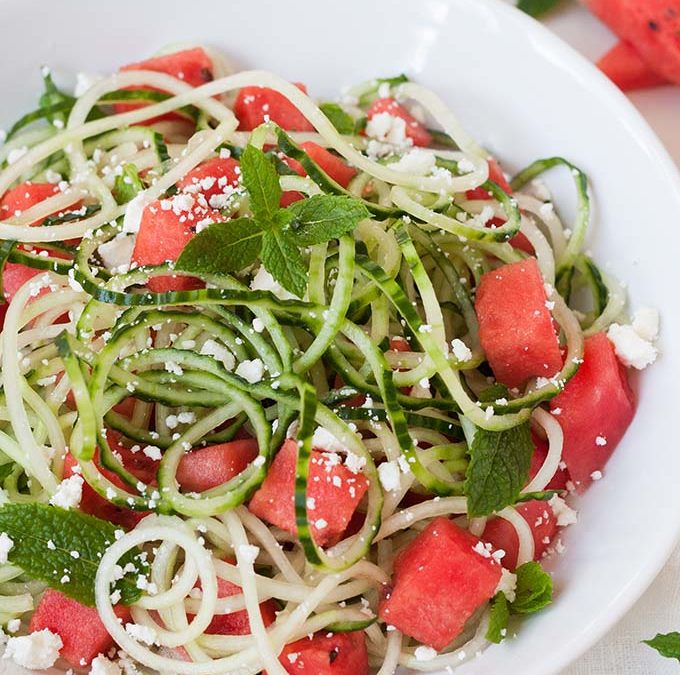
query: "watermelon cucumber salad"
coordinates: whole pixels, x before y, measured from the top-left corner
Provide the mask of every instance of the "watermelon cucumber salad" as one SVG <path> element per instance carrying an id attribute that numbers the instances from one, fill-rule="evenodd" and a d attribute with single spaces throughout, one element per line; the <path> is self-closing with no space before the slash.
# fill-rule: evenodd
<path id="1" fill-rule="evenodd" d="M 56 667 L 94 673 L 386 675 L 401 666 L 419 671 L 449 671 L 518 630 L 518 619 L 552 603 L 552 582 L 540 561 L 564 548 L 559 533 L 577 518 L 565 499 L 596 482 L 635 413 L 628 373 L 655 361 L 658 315 L 646 308 L 627 318 L 624 288 L 583 250 L 591 212 L 587 177 L 563 157 L 541 158 L 509 180 L 498 162 L 467 133 L 439 96 L 402 76 L 362 83 L 332 102 L 313 99 L 304 86 L 263 71 L 233 72 L 224 57 L 208 48 L 190 47 L 126 66 L 107 78 L 80 75 L 74 95 L 59 88 L 46 68 L 39 107 L 13 124 L 0 151 L 2 304 L 0 426 L 0 615 L 6 659 L 35 670 Z M 574 180 L 576 220 L 563 223 L 541 176 L 553 169 Z"/>

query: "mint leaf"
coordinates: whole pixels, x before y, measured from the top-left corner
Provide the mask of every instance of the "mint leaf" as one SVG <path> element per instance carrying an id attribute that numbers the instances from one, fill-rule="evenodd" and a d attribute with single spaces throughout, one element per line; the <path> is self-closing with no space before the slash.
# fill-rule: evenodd
<path id="1" fill-rule="evenodd" d="M 273 159 L 254 146 L 248 145 L 243 152 L 240 159 L 240 166 L 244 186 L 249 193 L 251 209 L 256 219 L 265 222 L 271 221 L 278 210 L 282 192 Z"/>
<path id="2" fill-rule="evenodd" d="M 674 658 L 680 661 L 680 633 L 676 632 L 672 632 L 667 634 L 658 634 L 653 638 L 649 640 L 644 640 L 643 643 L 646 644 L 654 649 L 662 656 L 669 658 Z"/>
<path id="3" fill-rule="evenodd" d="M 14 543 L 8 555 L 10 562 L 18 566 L 30 577 L 42 581 L 51 587 L 88 606 L 95 606 L 94 584 L 99 562 L 106 550 L 115 540 L 116 525 L 79 512 L 41 504 L 8 504 L 0 508 L 0 532 L 7 533 Z M 145 566 L 131 554 L 121 558 L 120 564 L 133 563 L 135 570 L 131 577 L 124 577 L 118 584 L 123 604 L 130 604 L 142 596 L 135 584 L 136 575 L 145 572 Z"/>
<path id="4" fill-rule="evenodd" d="M 67 118 L 66 110 L 75 103 L 75 98 L 63 92 L 55 85 L 49 68 L 43 68 L 43 74 L 44 92 L 39 99 L 39 105 L 41 109 L 52 109 L 56 107 L 64 106 L 64 111 L 56 113 L 48 113 L 46 116 L 51 123 L 58 119 L 63 123 Z"/>
<path id="5" fill-rule="evenodd" d="M 559 494 L 559 490 L 548 490 L 544 491 L 528 492 L 520 494 L 515 503 L 522 503 L 532 501 L 549 501 L 555 496 Z"/>
<path id="6" fill-rule="evenodd" d="M 293 203 L 287 210 L 293 214 L 294 218 L 292 230 L 295 241 L 301 246 L 309 246 L 338 238 L 353 231 L 360 221 L 370 216 L 369 210 L 359 201 L 348 196 L 322 195 L 315 195 L 309 198 Z"/>
<path id="7" fill-rule="evenodd" d="M 355 122 L 352 116 L 347 113 L 338 103 L 323 103 L 319 105 L 320 109 L 333 125 L 340 134 L 350 135 L 355 133 Z"/>
<path id="8" fill-rule="evenodd" d="M 263 239 L 261 257 L 266 270 L 288 291 L 302 298 L 307 288 L 308 271 L 300 252 L 297 244 L 288 232 L 278 229 L 272 229 L 265 233 Z"/>
<path id="9" fill-rule="evenodd" d="M 486 639 L 491 642 L 496 644 L 500 643 L 504 639 L 510 616 L 510 612 L 507 599 L 503 592 L 498 592 L 491 601 L 490 616 L 489 624 L 486 635 Z"/>
<path id="10" fill-rule="evenodd" d="M 137 168 L 134 164 L 128 163 L 123 166 L 122 173 L 116 176 L 113 189 L 113 194 L 118 204 L 124 204 L 129 202 L 140 192 L 145 188 L 139 176 Z"/>
<path id="11" fill-rule="evenodd" d="M 262 245 L 264 231 L 256 220 L 249 218 L 239 218 L 239 219 L 211 224 L 199 233 L 185 246 L 176 263 L 176 269 L 197 274 L 225 274 L 239 271 L 251 264 L 258 258 Z"/>
<path id="12" fill-rule="evenodd" d="M 467 470 L 464 491 L 468 501 L 468 516 L 475 517 L 489 515 L 517 502 L 521 490 L 527 482 L 531 460 L 534 450 L 528 422 L 501 432 L 488 431 L 474 426 L 472 432 L 467 432 L 470 451 L 471 460 Z"/>
<path id="13" fill-rule="evenodd" d="M 545 572 L 539 563 L 531 561 L 524 564 L 516 569 L 517 581 L 515 600 L 510 605 L 512 613 L 527 614 L 537 612 L 552 602 L 553 586 L 551 577 Z"/>
<path id="14" fill-rule="evenodd" d="M 518 8 L 528 14 L 534 17 L 539 17 L 555 7 L 561 0 L 518 0 L 517 5 Z"/>

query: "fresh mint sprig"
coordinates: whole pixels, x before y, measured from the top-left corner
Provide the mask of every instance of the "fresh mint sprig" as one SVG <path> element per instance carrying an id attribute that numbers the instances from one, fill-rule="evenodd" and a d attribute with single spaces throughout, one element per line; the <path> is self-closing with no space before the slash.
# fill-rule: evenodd
<path id="1" fill-rule="evenodd" d="M 302 248 L 338 238 L 353 231 L 359 222 L 370 215 L 365 206 L 359 201 L 349 197 L 332 195 L 316 195 L 283 208 L 279 206 L 282 193 L 276 168 L 273 158 L 249 144 L 240 157 L 240 166 L 244 185 L 249 195 L 252 218 L 244 218 L 212 224 L 198 234 L 188 243 L 176 263 L 176 269 L 196 274 L 223 274 L 241 271 L 260 258 L 265 268 L 285 289 L 299 297 L 305 295 L 308 279 L 308 270 L 301 252 Z"/>
<path id="2" fill-rule="evenodd" d="M 560 0 L 518 0 L 517 7 L 528 14 L 534 17 L 539 17 L 551 10 L 559 4 Z"/>
<path id="3" fill-rule="evenodd" d="M 680 661 L 680 632 L 672 632 L 665 634 L 658 634 L 653 638 L 649 640 L 644 640 L 643 643 L 653 648 L 662 656 L 669 658 L 674 658 Z"/>
<path id="4" fill-rule="evenodd" d="M 8 555 L 9 562 L 19 567 L 30 577 L 41 581 L 70 597 L 88 606 L 95 606 L 95 577 L 100 561 L 106 550 L 115 541 L 118 528 L 113 524 L 73 510 L 66 510 L 44 504 L 8 504 L 0 508 L 0 533 L 5 533 L 14 541 Z M 135 582 L 138 574 L 146 574 L 146 565 L 140 558 L 131 553 L 122 558 L 119 564 L 126 570 L 126 575 L 117 584 L 122 604 L 131 604 L 142 595 Z"/>

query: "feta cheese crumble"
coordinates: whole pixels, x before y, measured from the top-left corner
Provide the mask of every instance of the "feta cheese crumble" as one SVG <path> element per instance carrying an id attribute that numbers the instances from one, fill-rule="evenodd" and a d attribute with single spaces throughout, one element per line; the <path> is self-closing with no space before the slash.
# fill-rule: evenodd
<path id="1" fill-rule="evenodd" d="M 638 333 L 632 325 L 621 325 L 614 322 L 608 329 L 607 336 L 614 347 L 617 356 L 622 363 L 626 366 L 642 370 L 656 361 L 659 352 L 653 344 Z"/>
<path id="2" fill-rule="evenodd" d="M 264 364 L 260 358 L 252 360 L 245 360 L 238 365 L 235 371 L 235 374 L 252 384 L 259 382 L 263 379 L 264 373 Z"/>
<path id="3" fill-rule="evenodd" d="M 122 672 L 120 667 L 115 663 L 102 654 L 100 654 L 92 660 L 89 675 L 121 675 Z"/>
<path id="4" fill-rule="evenodd" d="M 12 549 L 14 545 L 13 540 L 4 532 L 0 534 L 0 564 L 6 564 L 8 561 L 8 554 Z"/>
<path id="5" fill-rule="evenodd" d="M 437 656 L 437 651 L 431 647 L 422 645 L 415 649 L 414 654 L 417 661 L 429 661 L 433 659 Z"/>
<path id="6" fill-rule="evenodd" d="M 84 481 L 80 475 L 75 474 L 64 480 L 59 484 L 55 493 L 50 500 L 51 505 L 67 509 L 76 508 L 80 503 L 82 496 L 82 492 Z"/>
<path id="7" fill-rule="evenodd" d="M 472 353 L 470 349 L 462 340 L 456 338 L 451 341 L 451 345 L 453 353 L 456 359 L 461 362 L 466 362 L 472 360 Z"/>
<path id="8" fill-rule="evenodd" d="M 565 527 L 577 523 L 577 512 L 566 504 L 566 503 L 562 498 L 555 494 L 548 502 L 555 516 L 559 527 Z"/>
<path id="9" fill-rule="evenodd" d="M 295 299 L 299 299 L 299 298 L 282 287 L 264 267 L 261 265 L 250 284 L 251 290 L 257 290 L 268 291 L 277 297 L 282 300 Z"/>
<path id="10" fill-rule="evenodd" d="M 401 485 L 400 477 L 401 473 L 398 462 L 394 461 L 390 461 L 388 462 L 384 462 L 377 467 L 379 477 L 382 487 L 387 491 L 395 491 L 399 489 Z"/>
<path id="11" fill-rule="evenodd" d="M 24 636 L 16 637 L 9 637 L 3 658 L 10 658 L 18 665 L 33 670 L 42 670 L 52 667 L 59 657 L 59 653 L 63 646 L 63 642 L 60 636 L 46 629 Z"/>
<path id="12" fill-rule="evenodd" d="M 504 568 L 503 567 L 501 570 L 501 577 L 494 593 L 502 592 L 506 597 L 509 602 L 513 602 L 516 597 L 517 575 Z"/>

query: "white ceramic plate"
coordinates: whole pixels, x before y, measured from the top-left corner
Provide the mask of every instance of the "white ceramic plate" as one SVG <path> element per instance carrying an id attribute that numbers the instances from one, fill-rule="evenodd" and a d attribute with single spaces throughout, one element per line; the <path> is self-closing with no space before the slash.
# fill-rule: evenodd
<path id="1" fill-rule="evenodd" d="M 271 69 L 286 77 L 306 82 L 313 94 L 334 95 L 341 86 L 375 76 L 406 73 L 438 91 L 459 114 L 466 126 L 511 169 L 518 169 L 538 157 L 562 154 L 586 170 L 592 179 L 596 204 L 591 243 L 596 257 L 629 282 L 633 306 L 649 303 L 663 313 L 662 359 L 639 379 L 639 414 L 600 482 L 579 502 L 580 522 L 564 537 L 568 549 L 555 566 L 557 600 L 550 610 L 525 622 L 517 639 L 489 649 L 460 673 L 547 675 L 559 671 L 598 639 L 621 617 L 656 575 L 673 547 L 680 525 L 680 454 L 673 444 L 680 358 L 671 345 L 680 343 L 680 319 L 673 276 L 678 267 L 676 249 L 665 242 L 675 235 L 680 217 L 680 177 L 661 145 L 629 102 L 585 60 L 534 21 L 496 0 L 344 0 L 335 4 L 302 0 L 241 2 L 146 0 L 86 1 L 2 0 L 3 54 L 0 82 L 4 102 L 0 122 L 7 123 L 34 104 L 39 87 L 38 65 L 51 64 L 59 82 L 78 71 L 110 72 L 122 63 L 141 59 L 170 42 L 201 41 L 223 49 L 244 66 Z M 568 210 L 573 197 L 566 182 L 557 200 Z"/>

